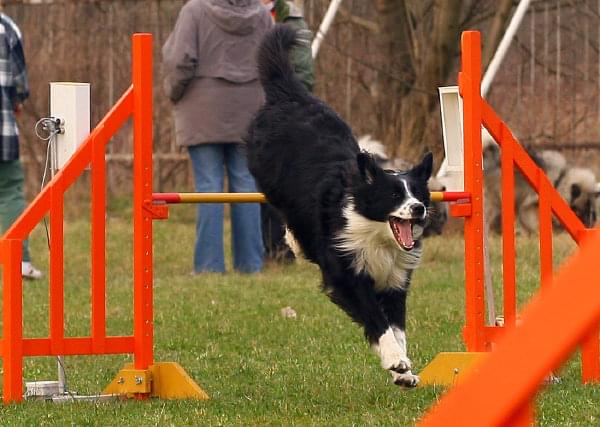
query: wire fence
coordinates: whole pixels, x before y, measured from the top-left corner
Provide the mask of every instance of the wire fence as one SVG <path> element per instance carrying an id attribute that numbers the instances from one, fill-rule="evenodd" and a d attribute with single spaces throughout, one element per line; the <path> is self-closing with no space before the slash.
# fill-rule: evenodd
<path id="1" fill-rule="evenodd" d="M 600 149 L 600 57 L 599 53 L 600 39 L 600 0 L 572 1 L 551 0 L 534 2 L 528 13 L 494 84 L 491 100 L 505 115 L 522 140 L 535 146 L 551 147 L 574 153 Z"/>
<path id="2" fill-rule="evenodd" d="M 134 0 L 120 1 L 98 0 L 32 0 L 26 1 L 6 0 L 3 10 L 15 20 L 23 32 L 32 95 L 21 118 L 22 154 L 28 179 L 27 192 L 30 197 L 38 191 L 44 167 L 46 148 L 33 132 L 35 122 L 48 114 L 49 81 L 79 81 L 91 83 L 91 112 L 92 126 L 100 120 L 129 84 L 131 33 L 148 31 L 154 35 L 155 74 L 154 93 L 154 144 L 155 188 L 159 191 L 192 191 L 192 175 L 187 154 L 175 145 L 171 108 L 162 91 L 161 48 L 173 26 L 184 0 Z M 600 0 L 534 0 L 493 85 L 489 97 L 491 103 L 510 125 L 520 139 L 537 146 L 548 146 L 563 150 L 589 163 L 600 149 Z M 369 133 L 377 138 L 382 131 L 380 95 L 392 77 L 381 72 L 382 57 L 378 50 L 377 15 L 370 1 L 345 0 L 321 48 L 316 66 L 317 77 L 316 94 L 330 104 L 350 123 L 357 135 Z M 109 188 L 113 195 L 130 191 L 132 130 L 129 124 L 114 138 L 107 151 Z M 328 5 L 329 0 L 302 0 L 302 4 L 309 27 L 316 31 Z M 425 146 L 432 147 L 442 146 L 439 114 L 433 114 L 429 121 Z M 494 1 L 481 6 L 483 20 L 486 8 L 494 8 Z M 446 84 L 457 84 L 454 72 Z M 485 21 L 481 21 L 482 33 L 485 42 Z"/>

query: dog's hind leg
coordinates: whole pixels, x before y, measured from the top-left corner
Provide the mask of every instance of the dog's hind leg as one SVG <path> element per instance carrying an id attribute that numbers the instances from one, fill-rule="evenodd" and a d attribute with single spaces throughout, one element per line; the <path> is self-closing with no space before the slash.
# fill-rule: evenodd
<path id="1" fill-rule="evenodd" d="M 405 368 L 404 372 L 392 371 L 392 376 L 395 384 L 405 387 L 415 387 L 419 382 L 419 377 L 411 372 L 412 364 L 407 355 L 407 343 L 405 330 L 406 306 L 407 291 L 403 290 L 392 290 L 377 294 L 379 303 L 385 315 L 390 323 L 393 334 L 396 340 L 403 352 L 402 358 L 405 364 Z"/>
<path id="2" fill-rule="evenodd" d="M 518 224 L 527 235 L 534 233 L 538 230 L 539 226 L 538 209 L 538 200 L 537 195 L 531 195 L 526 198 L 518 208 L 518 212 L 517 216 L 518 220 Z"/>
<path id="3" fill-rule="evenodd" d="M 287 245 L 291 250 L 295 257 L 298 258 L 303 257 L 302 249 L 301 249 L 300 245 L 293 234 L 291 230 L 286 226 L 285 230 L 284 239 L 284 240 Z"/>

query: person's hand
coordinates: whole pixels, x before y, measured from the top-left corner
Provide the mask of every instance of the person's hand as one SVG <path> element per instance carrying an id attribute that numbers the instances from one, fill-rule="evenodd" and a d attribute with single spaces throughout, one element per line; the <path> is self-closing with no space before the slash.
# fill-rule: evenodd
<path id="1" fill-rule="evenodd" d="M 18 103 L 14 105 L 13 110 L 14 114 L 18 116 L 19 115 L 20 115 L 23 109 L 23 105 L 22 103 Z"/>

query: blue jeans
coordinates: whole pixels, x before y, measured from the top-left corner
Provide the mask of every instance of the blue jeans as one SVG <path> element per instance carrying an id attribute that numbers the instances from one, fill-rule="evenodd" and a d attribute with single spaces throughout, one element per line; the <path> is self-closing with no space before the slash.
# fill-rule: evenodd
<path id="1" fill-rule="evenodd" d="M 195 178 L 196 192 L 222 192 L 224 185 L 224 171 L 227 170 L 229 192 L 256 192 L 256 185 L 253 177 L 248 170 L 246 149 L 245 145 L 233 143 L 201 144 L 188 147 Z M 261 271 L 263 260 L 263 246 L 261 232 L 260 205 L 256 203 L 235 203 L 231 205 L 233 266 L 235 270 L 248 273 Z M 194 272 L 225 272 L 223 241 L 223 222 L 224 204 L 198 204 L 195 248 L 194 253 Z"/>

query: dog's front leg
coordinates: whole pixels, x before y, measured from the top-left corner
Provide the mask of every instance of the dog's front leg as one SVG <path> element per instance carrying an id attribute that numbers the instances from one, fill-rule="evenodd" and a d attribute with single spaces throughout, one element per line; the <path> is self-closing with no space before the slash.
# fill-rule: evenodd
<path id="1" fill-rule="evenodd" d="M 344 283 L 338 282 L 334 285 L 329 287 L 329 297 L 358 323 L 364 327 L 365 335 L 375 352 L 380 356 L 382 367 L 387 370 L 400 373 L 404 373 L 410 370 L 410 361 L 406 356 L 406 349 L 400 345 L 388 320 L 382 309 L 372 285 L 372 279 L 366 276 L 359 276 L 351 283 Z"/>
<path id="2" fill-rule="evenodd" d="M 371 346 L 374 352 L 380 357 L 382 367 L 394 374 L 399 374 L 410 373 L 411 366 L 411 362 L 407 357 L 405 347 L 400 344 L 396 338 L 393 328 L 390 326 L 381 333 L 380 333 L 376 339 L 370 338 Z M 368 332 L 366 336 L 370 336 Z"/>
<path id="3" fill-rule="evenodd" d="M 401 349 L 401 364 L 404 369 L 396 369 L 391 371 L 393 379 L 395 384 L 405 387 L 414 387 L 420 382 L 419 377 L 411 372 L 412 364 L 407 355 L 407 343 L 405 330 L 406 306 L 407 291 L 403 290 L 391 290 L 378 294 L 378 300 L 381 307 L 391 326 L 391 330 L 394 338 Z"/>

